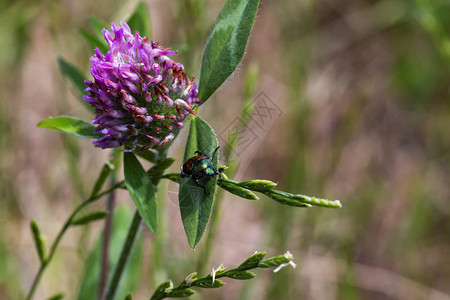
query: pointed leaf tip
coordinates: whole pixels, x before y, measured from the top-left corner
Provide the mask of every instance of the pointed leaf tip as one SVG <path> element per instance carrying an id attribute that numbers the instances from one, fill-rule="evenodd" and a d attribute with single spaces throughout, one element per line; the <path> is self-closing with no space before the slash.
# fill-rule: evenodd
<path id="1" fill-rule="evenodd" d="M 59 131 L 73 135 L 78 137 L 87 138 L 100 138 L 104 135 L 95 132 L 95 127 L 91 124 L 83 120 L 77 118 L 66 116 L 59 116 L 61 117 L 50 118 L 42 121 L 37 124 L 37 128 L 45 128 Z"/>
<path id="2" fill-rule="evenodd" d="M 203 55 L 199 88 L 199 100 L 206 101 L 225 80 L 233 73 L 243 56 L 256 14 L 259 3 L 259 0 L 227 0 L 216 20 L 207 42 Z"/>
<path id="3" fill-rule="evenodd" d="M 32 220 L 30 223 L 30 226 L 33 237 L 35 244 L 35 245 L 41 264 L 44 264 L 46 260 L 46 255 L 45 251 L 44 238 L 40 231 L 40 229 L 36 221 Z"/>

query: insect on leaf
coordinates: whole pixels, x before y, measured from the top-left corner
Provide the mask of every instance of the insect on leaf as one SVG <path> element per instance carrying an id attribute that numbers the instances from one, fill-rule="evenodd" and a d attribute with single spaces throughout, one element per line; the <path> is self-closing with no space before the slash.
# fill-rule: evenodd
<path id="1" fill-rule="evenodd" d="M 206 193 L 191 177 L 182 177 L 179 188 L 179 204 L 183 223 L 189 244 L 193 249 L 198 244 L 205 230 L 208 223 L 213 205 L 216 188 L 217 177 L 213 176 L 202 181 L 206 188 Z M 185 150 L 184 161 L 195 155 L 195 151 L 199 151 L 210 156 L 217 147 L 218 142 L 212 128 L 203 120 L 197 116 L 192 118 L 188 139 Z M 218 159 L 218 154 L 213 158 L 213 164 L 217 169 Z"/>

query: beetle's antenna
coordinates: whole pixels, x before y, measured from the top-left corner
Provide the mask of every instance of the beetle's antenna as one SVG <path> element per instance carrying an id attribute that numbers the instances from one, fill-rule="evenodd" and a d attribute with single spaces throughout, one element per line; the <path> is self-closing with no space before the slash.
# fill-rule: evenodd
<path id="1" fill-rule="evenodd" d="M 197 154 L 202 155 L 207 157 L 209 156 L 199 151 L 195 151 L 194 154 Z"/>
<path id="2" fill-rule="evenodd" d="M 211 157 L 211 161 L 213 159 L 216 153 L 220 147 L 219 145 L 214 151 Z"/>

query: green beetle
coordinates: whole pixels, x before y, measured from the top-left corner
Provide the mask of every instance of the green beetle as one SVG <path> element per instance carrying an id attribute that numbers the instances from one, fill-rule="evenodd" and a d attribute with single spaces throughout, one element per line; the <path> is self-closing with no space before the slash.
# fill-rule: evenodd
<path id="1" fill-rule="evenodd" d="M 214 165 L 212 161 L 217 152 L 220 147 L 219 145 L 214 151 L 210 159 L 207 155 L 198 151 L 194 152 L 199 156 L 190 157 L 181 167 L 181 177 L 190 177 L 195 180 L 198 186 L 204 189 L 205 194 L 209 194 L 207 193 L 205 185 L 200 182 L 200 179 L 211 177 L 217 175 L 221 177 L 220 171 L 224 171 L 221 169 L 217 170 Z"/>

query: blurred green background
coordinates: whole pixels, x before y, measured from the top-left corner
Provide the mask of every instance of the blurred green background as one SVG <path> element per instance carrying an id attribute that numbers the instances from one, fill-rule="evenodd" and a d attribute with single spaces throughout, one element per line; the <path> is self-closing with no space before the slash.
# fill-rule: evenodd
<path id="1" fill-rule="evenodd" d="M 204 261 L 205 238 L 194 252 L 190 249 L 185 237 L 177 205 L 176 184 L 164 183 L 160 198 L 161 232 L 155 237 L 145 228 L 140 267 L 129 274 L 135 284 L 134 299 L 147 299 L 156 284 L 171 278 L 176 283 L 201 266 L 206 272 L 222 263 L 230 267 L 237 265 L 256 250 L 266 250 L 270 256 L 292 251 L 297 269 L 286 268 L 274 275 L 270 270 L 258 271 L 257 278 L 247 282 L 227 281 L 227 286 L 216 290 L 201 290 L 196 299 L 450 299 L 450 105 L 449 101 L 450 39 L 450 0 L 289 0 L 269 1 L 262 1 L 244 59 L 235 73 L 199 112 L 222 136 L 240 113 L 244 104 L 262 93 L 279 108 L 280 113 L 272 115 L 263 126 L 248 125 L 256 138 L 231 161 L 239 164 L 235 179 L 265 178 L 277 181 L 282 190 L 342 200 L 343 209 L 284 207 L 266 198 L 254 203 L 226 194 L 215 216 L 218 222 L 209 262 Z M 63 114 L 89 119 L 90 115 L 80 103 L 76 90 L 59 72 L 57 58 L 61 56 L 81 68 L 88 77 L 90 49 L 79 33 L 79 28 L 89 28 L 88 18 L 94 16 L 108 23 L 126 19 L 138 3 L 131 1 L 49 1 L 1 0 L 0 5 L 0 216 L 0 299 L 22 299 L 39 267 L 29 228 L 29 219 L 36 219 L 49 245 L 75 205 L 85 198 L 109 152 L 93 148 L 90 142 L 35 127 L 39 120 Z M 150 14 L 154 40 L 181 51 L 175 59 L 183 64 L 189 74 L 198 78 L 203 47 L 210 29 L 224 1 L 188 0 L 152 0 L 146 2 Z M 44 276 L 35 299 L 43 299 L 59 292 L 66 292 L 66 299 L 76 299 L 85 273 L 85 265 L 96 258 L 88 259 L 104 224 L 70 230 L 64 238 L 53 262 Z M 171 154 L 178 159 L 172 170 L 177 171 L 182 160 L 183 132 L 172 148 Z M 119 191 L 118 202 L 131 207 L 127 194 Z M 106 200 L 101 200 L 93 206 L 104 209 Z"/>

